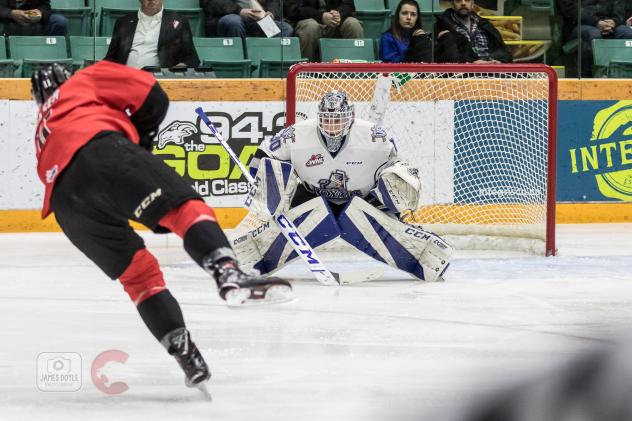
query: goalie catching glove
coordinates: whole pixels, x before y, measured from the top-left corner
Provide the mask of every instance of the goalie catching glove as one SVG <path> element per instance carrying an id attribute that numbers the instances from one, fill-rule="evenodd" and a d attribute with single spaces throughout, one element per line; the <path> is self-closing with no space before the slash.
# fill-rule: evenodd
<path id="1" fill-rule="evenodd" d="M 382 170 L 378 175 L 377 186 L 371 191 L 387 209 L 397 214 L 408 211 L 415 211 L 421 207 L 421 199 L 422 185 L 419 176 L 418 170 L 407 163 L 403 161 L 398 161 Z"/>

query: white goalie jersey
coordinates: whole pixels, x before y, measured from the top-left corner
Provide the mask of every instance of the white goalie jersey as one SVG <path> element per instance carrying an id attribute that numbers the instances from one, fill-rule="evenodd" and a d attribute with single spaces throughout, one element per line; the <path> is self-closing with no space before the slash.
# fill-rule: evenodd
<path id="1" fill-rule="evenodd" d="M 394 140 L 384 130 L 367 121 L 356 119 L 353 124 L 342 147 L 334 156 L 328 151 L 325 143 L 321 136 L 316 119 L 299 122 L 285 129 L 269 140 L 263 142 L 260 147 L 261 152 L 271 158 L 283 161 L 289 161 L 306 188 L 315 194 L 335 203 L 346 203 L 354 196 L 366 197 L 375 186 L 380 170 L 398 161 Z M 259 158 L 254 158 L 249 166 L 254 169 L 258 168 Z"/>

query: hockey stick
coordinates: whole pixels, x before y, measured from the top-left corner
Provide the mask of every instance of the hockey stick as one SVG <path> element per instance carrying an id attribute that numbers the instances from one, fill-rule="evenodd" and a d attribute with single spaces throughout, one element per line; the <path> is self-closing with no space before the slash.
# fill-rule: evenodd
<path id="1" fill-rule="evenodd" d="M 373 122 L 378 128 L 382 125 L 387 106 L 390 101 L 390 91 L 392 83 L 392 79 L 390 75 L 386 76 L 380 73 L 377 79 L 373 96 L 369 111 L 368 121 Z"/>
<path id="2" fill-rule="evenodd" d="M 383 123 L 387 107 L 390 101 L 391 91 L 391 86 L 397 90 L 411 79 L 409 74 L 395 73 L 387 75 L 380 73 L 378 75 L 373 96 L 368 115 L 370 121 L 374 123 L 376 127 L 381 127 Z M 401 212 L 400 221 L 411 224 L 415 224 L 415 217 L 413 211 Z"/>
<path id="3" fill-rule="evenodd" d="M 293 222 L 282 213 L 273 218 L 280 230 L 294 250 L 301 258 L 318 281 L 325 285 L 340 285 L 340 277 L 333 274 L 326 268 L 307 241 L 302 236 Z M 248 170 L 239 159 L 234 152 L 215 127 L 201 107 L 197 107 L 195 111 L 221 145 L 228 153 L 230 157 L 240 169 L 250 185 L 255 185 L 255 180 L 250 174 Z"/>

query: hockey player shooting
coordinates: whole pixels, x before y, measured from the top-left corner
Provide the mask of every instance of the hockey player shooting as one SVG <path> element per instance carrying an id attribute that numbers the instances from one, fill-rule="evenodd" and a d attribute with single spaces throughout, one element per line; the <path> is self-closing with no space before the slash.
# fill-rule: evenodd
<path id="1" fill-rule="evenodd" d="M 384 129 L 371 122 L 355 118 L 353 106 L 342 92 L 333 91 L 324 95 L 319 105 L 317 118 L 300 122 L 288 127 L 260 145 L 250 165 L 251 174 L 256 175 L 256 183 L 248 199 L 250 212 L 237 229 L 232 243 L 244 268 L 251 267 L 262 274 L 272 273 L 297 256 L 270 221 L 272 216 L 282 212 L 292 219 L 311 246 L 315 248 L 340 238 L 372 258 L 409 273 L 420 280 L 433 281 L 440 279 L 448 266 L 453 249 L 439 237 L 416 226 L 405 224 L 398 219 L 401 214 L 420 208 L 421 182 L 417 171 L 398 157 L 394 141 Z"/>
<path id="2" fill-rule="evenodd" d="M 151 74 L 112 62 L 102 61 L 79 72 L 72 77 L 58 64 L 49 65 L 34 73 L 32 79 L 32 92 L 38 106 L 38 122 L 35 140 L 39 176 L 45 186 L 42 218 L 54 211 L 61 228 L 69 240 L 112 279 L 119 279 L 149 330 L 176 360 L 184 371 L 187 386 L 200 385 L 211 376 L 201 354 L 191 339 L 178 303 L 167 288 L 157 260 L 145 247 L 143 240 L 130 226 L 129 218 L 157 232 L 173 232 L 182 238 L 185 250 L 216 282 L 220 297 L 231 304 L 285 301 L 292 297 L 291 287 L 287 280 L 246 275 L 238 268 L 236 257 L 216 219 L 214 213 L 191 186 L 150 152 L 154 136 L 168 109 L 169 99 Z"/>

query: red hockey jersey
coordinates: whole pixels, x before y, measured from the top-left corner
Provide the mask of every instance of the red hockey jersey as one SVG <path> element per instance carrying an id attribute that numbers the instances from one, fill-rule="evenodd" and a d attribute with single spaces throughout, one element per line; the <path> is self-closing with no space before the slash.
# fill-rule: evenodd
<path id="1" fill-rule="evenodd" d="M 42 218 L 46 218 L 50 213 L 50 198 L 56 180 L 64 169 L 70 162 L 77 151 L 101 131 L 119 131 L 134 143 L 139 143 L 139 134 L 130 118 L 143 104 L 156 81 L 150 73 L 108 61 L 101 61 L 76 73 L 48 98 L 39 110 L 35 144 L 38 163 L 37 168 L 39 177 L 46 187 L 42 210 Z"/>

